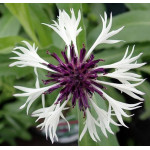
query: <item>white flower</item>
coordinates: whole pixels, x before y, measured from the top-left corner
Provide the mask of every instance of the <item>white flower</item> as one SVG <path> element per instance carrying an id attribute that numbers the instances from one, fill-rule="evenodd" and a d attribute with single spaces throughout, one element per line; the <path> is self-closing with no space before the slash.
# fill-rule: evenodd
<path id="1" fill-rule="evenodd" d="M 64 41 L 68 47 L 68 50 L 71 43 L 72 41 L 75 47 L 75 52 L 78 57 L 78 53 L 76 45 L 76 38 L 81 31 L 82 31 L 81 26 L 78 30 L 78 28 L 81 18 L 81 13 L 79 9 L 78 14 L 78 18 L 76 19 L 74 12 L 74 10 L 72 9 L 70 9 L 71 13 L 71 17 L 63 10 L 64 11 L 59 10 L 58 23 L 57 22 L 53 20 L 54 24 L 51 25 L 43 23 L 45 25 L 46 25 L 54 30 Z M 68 56 L 70 59 L 70 51 L 68 51 Z"/>
<path id="2" fill-rule="evenodd" d="M 39 121 L 38 120 L 43 118 L 44 120 L 45 121 L 36 127 L 41 127 L 41 129 L 45 128 L 46 138 L 47 138 L 49 134 L 49 137 L 53 144 L 55 138 L 58 142 L 58 138 L 56 134 L 56 130 L 61 116 L 66 122 L 67 122 L 69 130 L 70 130 L 70 126 L 68 122 L 65 118 L 63 114 L 62 115 L 62 110 L 65 110 L 69 108 L 64 108 L 70 97 L 69 96 L 68 100 L 66 100 L 60 107 L 60 104 L 54 104 L 51 106 L 46 108 L 42 108 L 38 110 L 37 110 L 34 112 L 32 114 L 33 117 L 37 117 L 39 118 L 35 121 Z"/>
<path id="3" fill-rule="evenodd" d="M 136 87 L 144 82 L 140 75 L 135 73 L 131 72 L 130 73 L 131 69 L 136 69 L 146 64 L 144 63 L 137 63 L 138 58 L 143 54 L 141 53 L 136 56 L 132 57 L 134 50 L 134 45 L 131 53 L 127 57 L 128 53 L 129 47 L 128 47 L 124 56 L 121 60 L 115 63 L 107 65 L 97 67 L 99 61 L 102 61 L 102 59 L 94 60 L 94 55 L 91 54 L 97 45 L 104 43 L 111 44 L 120 42 L 120 40 L 115 40 L 109 39 L 113 36 L 120 32 L 124 28 L 122 27 L 114 31 L 110 31 L 112 24 L 112 13 L 110 16 L 110 21 L 107 27 L 107 16 L 105 12 L 103 20 L 102 16 L 103 27 L 102 31 L 93 45 L 87 53 L 87 55 L 84 45 L 79 54 L 77 49 L 76 40 L 77 35 L 81 32 L 81 28 L 82 27 L 78 28 L 80 22 L 81 16 L 80 9 L 78 12 L 78 18 L 76 19 L 73 9 L 71 9 L 71 17 L 64 11 L 59 10 L 58 24 L 55 20 L 53 25 L 45 24 L 54 30 L 65 42 L 68 47 L 67 52 L 67 56 L 65 51 L 61 51 L 64 61 L 55 53 L 49 54 L 57 60 L 58 65 L 54 65 L 47 62 L 41 58 L 37 53 L 37 49 L 34 44 L 32 47 L 28 42 L 24 42 L 27 46 L 27 48 L 21 47 L 16 47 L 13 52 L 19 56 L 10 58 L 18 60 L 17 61 L 9 65 L 12 66 L 24 67 L 29 66 L 33 67 L 35 72 L 36 78 L 35 88 L 30 88 L 19 86 L 15 86 L 15 88 L 21 90 L 25 93 L 15 94 L 14 96 L 28 97 L 24 105 L 19 108 L 23 109 L 27 104 L 27 114 L 30 107 L 35 100 L 42 95 L 42 102 L 43 108 L 37 110 L 32 113 L 32 116 L 38 117 L 37 121 L 40 119 L 44 119 L 44 122 L 37 126 L 45 129 L 46 137 L 49 136 L 51 141 L 54 142 L 54 139 L 58 140 L 56 132 L 60 117 L 67 121 L 61 112 L 69 108 L 64 108 L 69 100 L 74 108 L 78 101 L 80 111 L 83 111 L 86 117 L 85 120 L 85 125 L 83 130 L 80 136 L 79 140 L 81 140 L 86 132 L 88 131 L 92 139 L 97 142 L 100 138 L 97 132 L 97 128 L 100 128 L 103 134 L 107 137 L 107 131 L 112 134 L 114 134 L 110 126 L 112 124 L 118 126 L 122 125 L 126 126 L 123 120 L 122 116 L 127 117 L 131 117 L 125 113 L 126 110 L 132 110 L 140 107 L 141 102 L 134 104 L 128 104 L 120 102 L 115 100 L 104 92 L 104 86 L 110 86 L 115 88 L 135 99 L 142 101 L 143 99 L 141 96 L 145 94 L 136 88 Z M 51 106 L 45 108 L 45 94 L 50 94 L 55 90 L 61 88 L 59 93 L 55 101 Z M 47 76 L 49 80 L 44 80 L 44 84 L 51 84 L 45 87 L 40 87 L 37 70 L 37 68 L 41 68 L 49 71 Z M 108 102 L 109 105 L 107 111 L 100 107 L 93 101 L 92 96 L 96 93 L 97 93 Z M 112 78 L 118 80 L 119 83 L 107 82 L 101 80 L 104 78 Z M 97 115 L 93 117 L 90 111 L 91 105 Z M 121 124 L 117 124 L 112 118 L 112 116 L 116 116 L 116 117 Z M 108 72 L 103 69 L 109 69 L 113 72 Z M 16 51 L 18 48 L 22 53 Z M 102 76 L 103 78 L 97 78 Z M 73 46 L 70 44 L 73 43 Z"/>
<path id="4" fill-rule="evenodd" d="M 124 27 L 124 26 L 116 30 L 114 30 L 110 32 L 109 32 L 111 28 L 112 24 L 112 12 L 110 15 L 110 20 L 108 26 L 107 25 L 107 15 L 105 11 L 104 16 L 104 20 L 103 18 L 100 14 L 100 16 L 102 20 L 103 26 L 103 28 L 100 34 L 95 42 L 86 55 L 85 59 L 86 59 L 90 56 L 92 52 L 96 47 L 97 46 L 100 44 L 104 43 L 111 44 L 117 43 L 121 41 L 122 40 L 110 40 L 109 38 L 119 33 Z"/>

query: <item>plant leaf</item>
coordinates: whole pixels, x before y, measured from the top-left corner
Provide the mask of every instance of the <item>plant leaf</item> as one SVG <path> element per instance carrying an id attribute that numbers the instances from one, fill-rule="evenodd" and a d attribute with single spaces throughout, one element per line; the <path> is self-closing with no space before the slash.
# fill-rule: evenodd
<path id="1" fill-rule="evenodd" d="M 16 18 L 8 12 L 6 13 L 1 17 L 0 22 L 0 38 L 3 37 L 12 36 L 17 35 L 19 31 L 21 26 L 20 25 L 20 24 Z"/>
<path id="2" fill-rule="evenodd" d="M 26 39 L 20 36 L 8 36 L 10 37 L 6 37 L 0 38 L 0 54 L 6 54 L 11 53 L 16 44 L 20 43 L 22 41 Z"/>
<path id="3" fill-rule="evenodd" d="M 139 3 L 141 4 L 135 3 L 137 4 L 133 3 L 126 3 L 126 5 L 125 3 L 126 7 L 132 11 L 133 10 L 150 10 L 150 4 L 146 3 Z"/>
<path id="4" fill-rule="evenodd" d="M 6 6 L 13 15 L 19 20 L 20 24 L 22 24 L 23 27 L 32 40 L 38 45 L 39 45 L 39 43 L 34 31 L 34 28 L 31 17 L 29 13 L 29 9 L 28 4 L 25 4 L 21 3 L 23 4 L 19 3 L 21 4 L 18 3 L 14 4 L 8 3 L 4 5 L 6 5 Z"/>
<path id="5" fill-rule="evenodd" d="M 145 82 L 141 84 L 138 88 L 139 89 L 145 93 L 145 95 L 143 97 L 145 101 L 144 102 L 144 106 L 145 110 L 144 113 L 141 114 L 140 119 L 144 120 L 149 118 L 150 116 L 150 94 L 149 93 L 150 85 L 148 81 L 143 81 Z"/>
<path id="6" fill-rule="evenodd" d="M 52 21 L 50 19 L 44 10 L 41 4 L 29 4 L 29 8 L 30 14 L 32 17 L 32 23 L 34 27 L 35 32 L 39 39 L 41 46 L 44 47 L 50 45 L 52 42 L 52 31 L 54 31 L 41 23 L 49 23 L 49 21 Z"/>

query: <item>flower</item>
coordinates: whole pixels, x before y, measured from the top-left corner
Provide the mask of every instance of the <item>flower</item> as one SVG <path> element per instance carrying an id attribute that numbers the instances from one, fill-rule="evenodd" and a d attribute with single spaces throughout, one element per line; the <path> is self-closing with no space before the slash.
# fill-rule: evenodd
<path id="1" fill-rule="evenodd" d="M 63 60 L 55 53 L 51 53 L 47 50 L 47 54 L 54 58 L 58 63 L 58 65 L 51 64 L 42 59 L 37 53 L 38 48 L 35 48 L 35 45 L 31 46 L 28 42 L 24 42 L 28 48 L 20 47 L 16 47 L 13 52 L 19 56 L 10 58 L 18 60 L 10 65 L 10 67 L 14 66 L 23 67 L 30 66 L 34 67 L 34 71 L 36 75 L 36 81 L 35 88 L 30 88 L 18 86 L 15 86 L 15 88 L 25 92 L 20 94 L 15 94 L 14 96 L 28 97 L 26 103 L 20 107 L 22 110 L 27 104 L 27 114 L 30 107 L 35 100 L 42 95 L 42 100 L 43 108 L 35 111 L 32 114 L 33 117 L 38 117 L 37 122 L 40 118 L 44 120 L 38 127 L 45 129 L 46 137 L 50 137 L 51 141 L 54 142 L 54 139 L 58 140 L 56 132 L 60 117 L 67 121 L 63 115 L 62 111 L 69 108 L 64 108 L 69 100 L 74 108 L 78 102 L 80 111 L 84 111 L 83 112 L 85 120 L 85 125 L 83 130 L 80 136 L 79 140 L 81 140 L 85 133 L 88 131 L 91 137 L 94 141 L 101 140 L 97 132 L 97 127 L 101 129 L 102 133 L 107 137 L 107 132 L 114 134 L 110 126 L 112 124 L 118 126 L 123 126 L 128 127 L 124 124 L 122 116 L 126 117 L 130 117 L 124 110 L 131 110 L 136 109 L 140 107 L 141 102 L 133 104 L 129 104 L 118 101 L 109 96 L 106 92 L 106 87 L 104 86 L 109 86 L 113 87 L 137 100 L 144 101 L 140 96 L 144 95 L 144 93 L 135 88 L 144 82 L 140 75 L 130 72 L 130 70 L 143 66 L 146 63 L 137 63 L 138 58 L 143 54 L 141 53 L 136 56 L 132 57 L 134 50 L 134 45 L 131 52 L 128 56 L 129 46 L 127 49 L 123 58 L 119 61 L 115 63 L 107 65 L 99 65 L 98 63 L 105 61 L 100 58 L 96 60 L 92 53 L 96 46 L 102 43 L 112 44 L 120 42 L 122 40 L 111 40 L 110 38 L 120 32 L 124 28 L 122 27 L 111 32 L 112 20 L 112 13 L 110 16 L 110 21 L 107 27 L 107 16 L 104 12 L 104 18 L 102 17 L 103 28 L 97 39 L 91 48 L 87 52 L 84 44 L 81 49 L 79 54 L 76 43 L 76 39 L 78 35 L 81 31 L 81 27 L 78 28 L 80 22 L 81 16 L 80 9 L 78 13 L 78 18 L 76 19 L 73 9 L 71 9 L 71 17 L 64 11 L 59 10 L 58 23 L 55 20 L 53 25 L 44 24 L 46 25 L 54 30 L 64 41 L 67 46 L 64 51 L 61 52 Z M 45 107 L 45 99 L 44 95 L 51 93 L 59 88 L 61 89 L 56 99 L 52 105 L 48 107 Z M 48 80 L 43 80 L 43 84 L 47 86 L 45 86 L 40 88 L 37 70 L 37 68 L 44 69 L 50 72 L 46 75 Z M 107 110 L 96 104 L 93 100 L 93 96 L 95 93 L 99 94 L 101 98 L 108 101 L 108 106 Z M 112 78 L 118 80 L 118 83 L 109 82 L 103 81 L 101 77 L 106 78 Z M 120 124 L 116 123 L 112 118 L 112 116 L 116 116 Z M 92 115 L 91 108 L 95 110 L 97 117 Z M 114 71 L 108 72 L 107 69 L 115 69 Z M 19 49 L 22 53 L 18 52 Z"/>

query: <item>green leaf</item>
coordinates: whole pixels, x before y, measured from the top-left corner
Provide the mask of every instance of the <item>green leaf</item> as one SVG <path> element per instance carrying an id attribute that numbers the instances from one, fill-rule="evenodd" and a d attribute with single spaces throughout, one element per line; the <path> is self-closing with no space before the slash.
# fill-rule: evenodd
<path id="1" fill-rule="evenodd" d="M 12 15 L 9 13 L 7 13 L 1 17 L 0 22 L 0 38 L 3 37 L 12 36 L 17 35 L 19 31 L 21 26 L 20 25 L 20 24 L 16 18 Z"/>
<path id="2" fill-rule="evenodd" d="M 104 14 L 104 11 L 106 11 L 105 4 L 99 3 L 95 4 L 94 2 L 94 4 L 84 3 L 83 5 L 82 3 L 83 10 L 83 14 L 87 17 L 84 17 L 84 25 L 85 23 L 87 33 L 91 31 L 92 29 L 93 31 L 93 28 L 99 24 L 99 20 L 100 18 L 99 14 Z"/>
<path id="3" fill-rule="evenodd" d="M 56 51 L 60 50 L 63 50 L 65 47 L 65 43 L 59 35 L 55 32 L 53 32 L 52 35 L 52 42 L 55 47 L 57 47 L 58 50 Z M 59 43 L 59 44 L 58 45 L 58 43 Z"/>
<path id="4" fill-rule="evenodd" d="M 1 145 L 4 141 L 4 139 L 0 138 L 0 143 Z"/>
<path id="5" fill-rule="evenodd" d="M 6 37 L 0 38 L 0 54 L 6 54 L 12 52 L 13 48 L 19 43 L 24 40 L 25 40 L 25 38 L 18 36 L 8 36 L 10 37 Z"/>
<path id="6" fill-rule="evenodd" d="M 0 13 L 3 15 L 7 13 L 8 13 L 8 9 L 5 7 L 3 3 L 0 3 Z"/>
<path id="7" fill-rule="evenodd" d="M 141 4 L 137 3 L 128 3 L 124 4 L 126 5 L 128 9 L 133 10 L 150 10 L 150 4 L 148 3 L 139 3 Z"/>
<path id="8" fill-rule="evenodd" d="M 13 76 L 17 78 L 15 79 L 19 79 L 19 78 L 27 76 L 29 74 L 33 73 L 33 68 L 29 67 L 22 68 L 14 67 L 9 67 L 9 64 L 11 63 L 2 63 L 4 64 L 0 64 L 0 67 L 3 71 L 0 72 L 0 76 L 7 76 L 5 77 L 9 76 Z"/>
<path id="9" fill-rule="evenodd" d="M 32 40 L 38 45 L 39 45 L 39 43 L 34 31 L 34 27 L 32 21 L 32 16 L 30 16 L 29 11 L 29 9 L 28 4 L 22 4 L 24 3 L 20 4 L 19 3 L 17 4 L 18 3 L 14 4 L 8 3 L 4 5 L 6 5 L 6 6 L 13 15 L 19 20 L 20 24 L 22 24 L 23 27 Z"/>
<path id="10" fill-rule="evenodd" d="M 20 130 L 21 127 L 20 126 L 13 118 L 7 115 L 5 115 L 6 117 L 5 116 L 6 120 L 10 123 L 11 126 L 12 124 L 12 127 L 18 130 Z"/>
<path id="11" fill-rule="evenodd" d="M 102 48 L 115 47 L 119 47 L 125 44 L 131 43 L 140 42 L 150 41 L 150 16 L 149 18 L 150 11 L 142 11 L 138 10 L 140 11 L 133 11 L 121 14 L 117 16 L 113 17 L 113 19 L 112 30 L 117 29 L 123 26 L 125 26 L 125 28 L 120 32 L 118 34 L 111 38 L 112 39 L 124 40 L 126 42 L 120 42 L 117 44 L 104 44 L 97 46 L 97 48 L 95 49 Z M 100 33 L 102 29 L 102 24 L 101 24 L 98 26 L 89 33 L 88 38 L 88 47 L 92 46 L 92 45 L 97 38 Z M 108 15 L 109 17 L 109 14 Z"/>
<path id="12" fill-rule="evenodd" d="M 40 23 L 48 23 L 49 25 L 49 21 L 51 21 L 49 17 L 48 17 L 41 4 L 29 4 L 30 15 L 32 16 L 32 23 L 34 27 L 35 32 L 38 37 L 40 42 L 43 48 L 44 47 L 50 45 L 52 42 L 52 35 L 51 35 L 53 30 L 50 28 Z"/>
<path id="13" fill-rule="evenodd" d="M 138 88 L 139 89 L 145 93 L 144 97 L 143 95 L 144 101 L 144 109 L 145 109 L 144 113 L 141 114 L 140 119 L 144 120 L 149 118 L 150 116 L 150 94 L 149 93 L 150 85 L 148 81 L 143 81 L 145 82 L 141 84 Z"/>
<path id="14" fill-rule="evenodd" d="M 1 89 L 0 87 L 1 97 L 0 95 L 1 99 L 0 97 L 0 103 L 4 101 L 5 103 L 8 99 L 9 101 L 9 97 L 10 99 L 14 93 L 14 91 L 15 91 L 13 86 L 14 84 L 14 77 L 9 76 L 9 77 L 4 76 L 0 78 L 0 85 Z"/>
<path id="15" fill-rule="evenodd" d="M 90 20 L 92 20 L 96 22 L 99 22 L 99 18 L 100 18 L 99 14 L 103 14 L 106 9 L 105 6 L 105 4 L 100 3 L 94 4 L 96 3 L 92 4 L 93 3 L 89 4 L 85 4 L 85 3 L 82 5 L 84 10 L 84 7 L 85 9 L 84 5 L 87 5 L 87 9 L 86 7 L 87 11 L 86 12 L 88 16 L 89 21 Z M 90 10 L 90 14 L 89 12 Z"/>
<path id="16" fill-rule="evenodd" d="M 146 73 L 150 74 L 150 65 L 145 65 L 147 66 L 144 66 L 140 68 L 137 69 L 139 70 Z"/>

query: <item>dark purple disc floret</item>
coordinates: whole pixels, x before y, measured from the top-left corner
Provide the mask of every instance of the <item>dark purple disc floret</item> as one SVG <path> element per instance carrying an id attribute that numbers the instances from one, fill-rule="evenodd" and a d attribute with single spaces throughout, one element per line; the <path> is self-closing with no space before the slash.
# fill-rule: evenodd
<path id="1" fill-rule="evenodd" d="M 94 69 L 96 66 L 98 62 L 103 61 L 102 59 L 94 60 L 94 55 L 92 54 L 88 60 L 84 61 L 85 56 L 86 52 L 84 45 L 82 49 L 80 50 L 80 54 L 79 58 L 75 55 L 74 46 L 70 46 L 70 60 L 67 58 L 65 50 L 61 52 L 65 62 L 64 62 L 54 53 L 50 54 L 52 53 L 46 52 L 49 54 L 57 60 L 59 64 L 57 65 L 48 64 L 47 67 L 56 71 L 56 73 L 50 73 L 46 76 L 50 78 L 47 80 L 43 80 L 43 83 L 46 84 L 53 82 L 58 83 L 53 87 L 49 89 L 45 92 L 45 94 L 49 94 L 55 90 L 59 88 L 62 88 L 60 92 L 60 95 L 56 103 L 62 102 L 63 100 L 67 100 L 68 97 L 71 93 L 72 97 L 72 106 L 75 107 L 77 100 L 79 105 L 80 110 L 85 111 L 87 107 L 88 108 L 90 107 L 89 104 L 89 97 L 91 97 L 94 92 L 96 92 L 102 97 L 104 96 L 103 95 L 100 89 L 101 89 L 105 88 L 100 84 L 99 84 L 93 81 L 98 78 L 98 73 L 104 73 L 105 75 L 105 71 L 103 68 L 95 69 Z"/>

